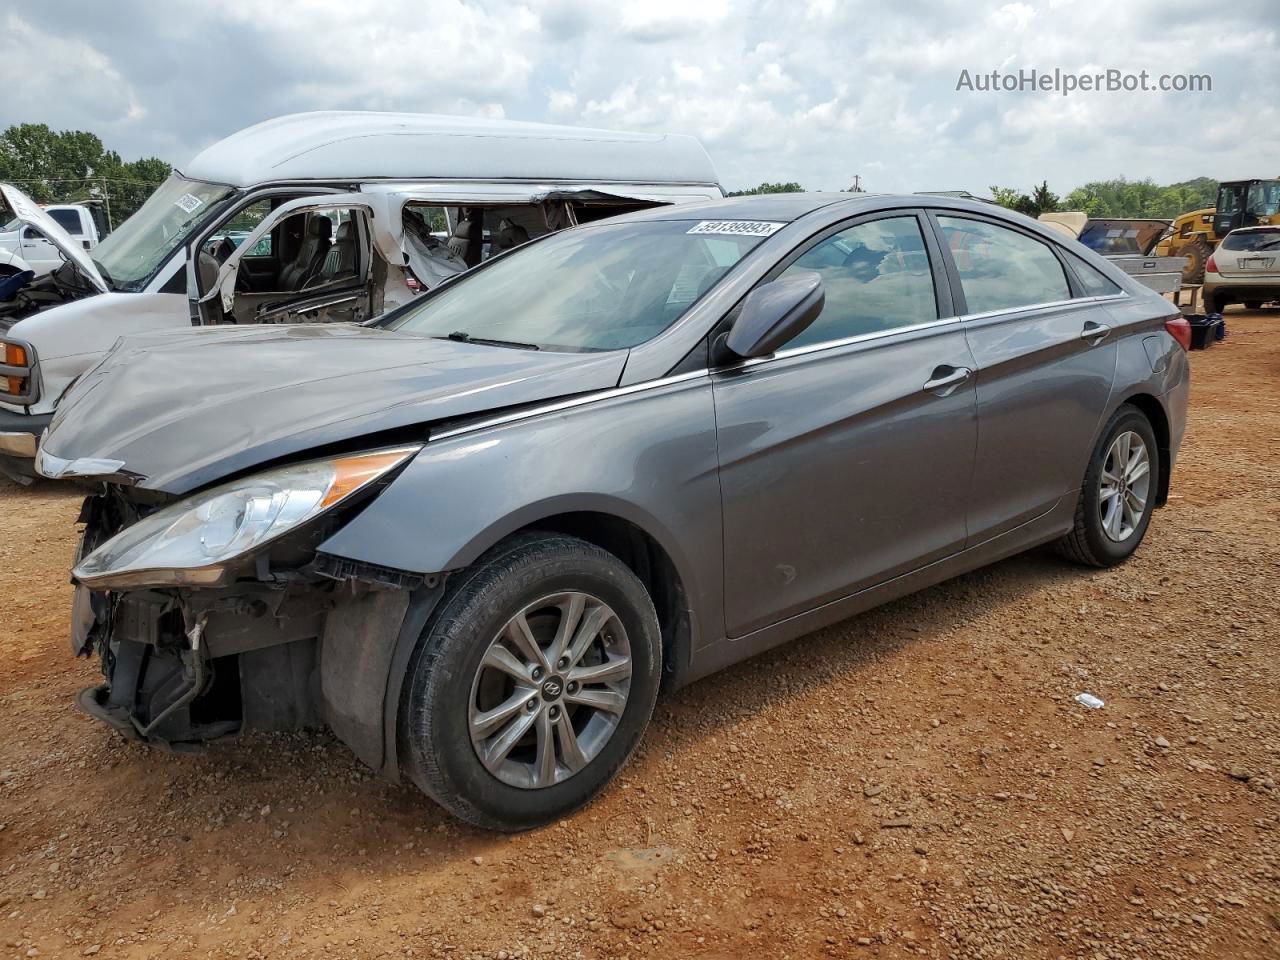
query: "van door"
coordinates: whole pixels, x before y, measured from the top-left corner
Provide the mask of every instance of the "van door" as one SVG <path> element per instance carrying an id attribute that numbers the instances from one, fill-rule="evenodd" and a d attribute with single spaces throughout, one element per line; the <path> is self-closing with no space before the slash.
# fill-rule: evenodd
<path id="1" fill-rule="evenodd" d="M 193 324 L 242 323 L 360 322 L 370 317 L 376 307 L 374 257 L 372 241 L 372 205 L 359 193 L 299 198 L 281 205 L 268 215 L 229 254 L 211 282 L 205 283 L 196 264 L 189 269 L 188 282 Z M 265 256 L 274 260 L 272 290 L 258 288 L 262 271 L 255 270 L 254 261 Z M 281 256 L 264 253 L 272 238 L 283 233 L 298 237 Z"/>

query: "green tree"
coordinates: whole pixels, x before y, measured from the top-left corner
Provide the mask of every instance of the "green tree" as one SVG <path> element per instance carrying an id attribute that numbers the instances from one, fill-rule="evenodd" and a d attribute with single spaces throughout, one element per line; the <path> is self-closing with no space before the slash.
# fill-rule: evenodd
<path id="1" fill-rule="evenodd" d="M 1133 182 L 1122 177 L 1109 180 L 1089 182 L 1073 190 L 1062 203 L 1065 209 L 1082 211 L 1093 217 L 1172 219 L 1188 211 L 1213 206 L 1216 198 L 1217 181 L 1202 177 L 1187 181 L 1161 186 L 1148 179 Z"/>
<path id="2" fill-rule="evenodd" d="M 45 124 L 16 124 L 8 127 L 0 136 L 0 180 L 12 182 L 38 203 L 69 202 L 99 200 L 109 207 L 113 225 L 117 225 L 135 211 L 170 171 L 170 165 L 154 157 L 125 162 L 115 151 L 107 150 L 98 136 L 86 131 L 55 131 Z"/>
<path id="3" fill-rule="evenodd" d="M 1042 181 L 1041 185 L 1035 188 L 1031 197 L 1032 205 L 1035 211 L 1034 216 L 1038 216 L 1043 213 L 1057 212 L 1060 208 L 1058 196 L 1048 189 L 1046 181 Z"/>
<path id="4" fill-rule="evenodd" d="M 1013 188 L 994 186 L 990 188 L 993 199 L 1000 205 L 1017 211 L 1033 218 L 1038 217 L 1041 213 L 1054 212 L 1060 209 L 1058 196 L 1047 188 L 1047 180 L 1038 185 L 1030 195 Z"/>
<path id="5" fill-rule="evenodd" d="M 794 182 L 778 183 L 764 182 L 756 187 L 745 190 L 728 192 L 727 197 L 781 193 L 804 192 L 804 188 L 798 183 Z"/>
<path id="6" fill-rule="evenodd" d="M 1030 203 L 1030 198 L 1016 189 L 992 185 L 990 189 L 991 197 L 997 204 L 1010 209 L 1018 209 L 1022 206 Z"/>

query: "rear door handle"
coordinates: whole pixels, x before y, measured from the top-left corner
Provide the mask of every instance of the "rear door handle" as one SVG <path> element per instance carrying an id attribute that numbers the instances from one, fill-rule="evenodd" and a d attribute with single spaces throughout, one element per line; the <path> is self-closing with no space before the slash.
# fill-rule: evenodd
<path id="1" fill-rule="evenodd" d="M 1107 325 L 1098 323 L 1091 321 L 1087 321 L 1084 326 L 1080 334 L 1080 339 L 1090 342 L 1091 345 L 1096 345 L 1102 342 L 1111 332 L 1112 328 Z"/>
<path id="2" fill-rule="evenodd" d="M 947 365 L 936 367 L 931 378 L 924 385 L 923 389 L 943 397 L 950 395 L 959 386 L 971 378 L 973 373 L 972 369 L 965 367 L 954 367 Z"/>

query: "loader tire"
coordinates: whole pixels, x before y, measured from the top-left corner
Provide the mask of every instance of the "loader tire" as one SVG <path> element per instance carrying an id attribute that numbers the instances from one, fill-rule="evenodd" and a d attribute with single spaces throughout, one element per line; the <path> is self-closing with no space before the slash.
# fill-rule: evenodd
<path id="1" fill-rule="evenodd" d="M 1207 262 L 1212 250 L 1205 239 L 1198 237 L 1185 246 L 1182 251 L 1186 257 L 1186 262 L 1182 271 L 1182 282 L 1188 284 L 1199 284 L 1204 282 L 1205 271 Z"/>

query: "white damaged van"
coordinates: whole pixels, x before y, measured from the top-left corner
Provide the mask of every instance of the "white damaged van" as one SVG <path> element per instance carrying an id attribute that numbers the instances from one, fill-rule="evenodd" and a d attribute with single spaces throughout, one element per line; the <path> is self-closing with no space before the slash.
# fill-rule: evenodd
<path id="1" fill-rule="evenodd" d="M 16 188 L 0 184 L 6 206 L 59 247 L 67 262 L 38 281 L 27 274 L 0 277 L 0 472 L 29 480 L 38 439 L 67 386 L 126 334 L 224 323 L 362 322 L 503 250 L 557 229 L 644 207 L 717 198 L 724 194 L 706 150 L 689 136 L 623 133 L 529 123 L 424 115 L 360 112 L 320 112 L 286 116 L 255 125 L 213 144 L 162 184 L 142 207 L 89 252 Z"/>

